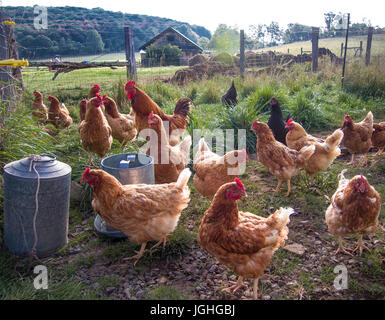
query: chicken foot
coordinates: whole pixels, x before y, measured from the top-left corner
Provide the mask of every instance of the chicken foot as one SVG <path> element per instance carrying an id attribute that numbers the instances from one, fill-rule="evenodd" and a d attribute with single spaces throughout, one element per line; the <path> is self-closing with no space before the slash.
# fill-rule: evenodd
<path id="1" fill-rule="evenodd" d="M 149 249 L 150 251 L 154 249 L 159 246 L 159 245 L 163 243 L 163 249 L 165 249 L 167 240 L 167 237 L 170 235 L 168 234 L 165 236 L 160 240 L 152 247 Z"/>
<path id="2" fill-rule="evenodd" d="M 243 277 L 241 276 L 239 276 L 238 280 L 236 282 L 230 281 L 228 282 L 234 285 L 224 289 L 221 290 L 227 292 L 234 294 L 237 291 L 242 287 L 248 288 L 247 287 L 247 286 L 243 281 Z"/>
<path id="3" fill-rule="evenodd" d="M 278 184 L 275 190 L 273 191 L 276 193 L 279 191 L 282 183 L 282 180 L 278 179 Z"/>
<path id="4" fill-rule="evenodd" d="M 145 242 L 141 244 L 141 247 L 139 252 L 135 251 L 137 252 L 137 254 L 131 257 L 124 258 L 123 261 L 132 260 L 132 259 L 136 259 L 135 263 L 134 261 L 134 267 L 136 264 L 143 255 L 145 251 L 145 249 L 147 242 Z"/>
<path id="5" fill-rule="evenodd" d="M 381 156 L 384 150 L 384 148 L 379 148 L 378 153 L 377 151 L 376 156 Z"/>
<path id="6" fill-rule="evenodd" d="M 291 180 L 289 180 L 291 179 L 287 180 L 288 192 L 287 190 L 286 197 L 288 197 L 290 195 L 291 191 Z"/>
<path id="7" fill-rule="evenodd" d="M 335 255 L 336 255 L 340 252 L 345 253 L 345 254 L 353 256 L 348 250 L 347 252 L 348 248 L 345 248 L 342 243 L 342 237 L 338 237 L 339 245 L 338 249 L 336 250 Z"/>
<path id="8" fill-rule="evenodd" d="M 353 251 L 354 252 L 358 250 L 359 250 L 360 253 L 358 254 L 361 256 L 364 249 L 368 250 L 370 253 L 370 249 L 366 246 L 365 246 L 363 241 L 363 237 L 361 234 L 358 241 L 357 247 L 354 248 Z"/>
<path id="9" fill-rule="evenodd" d="M 356 154 L 352 153 L 351 161 L 346 164 L 349 165 L 353 165 L 354 163 L 354 159 L 355 155 Z"/>

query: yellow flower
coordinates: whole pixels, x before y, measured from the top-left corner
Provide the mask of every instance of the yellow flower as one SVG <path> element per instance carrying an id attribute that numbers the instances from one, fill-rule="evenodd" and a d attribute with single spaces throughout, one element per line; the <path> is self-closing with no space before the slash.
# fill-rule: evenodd
<path id="1" fill-rule="evenodd" d="M 3 23 L 6 25 L 15 25 L 16 23 L 12 21 L 4 21 Z"/>

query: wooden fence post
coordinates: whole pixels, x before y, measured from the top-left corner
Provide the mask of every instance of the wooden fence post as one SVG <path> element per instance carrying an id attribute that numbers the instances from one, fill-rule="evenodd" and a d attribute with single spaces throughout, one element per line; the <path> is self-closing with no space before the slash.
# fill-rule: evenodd
<path id="1" fill-rule="evenodd" d="M 0 69 L 0 122 L 5 123 L 9 116 L 10 110 L 13 106 L 10 102 L 11 98 L 15 96 L 13 85 L 13 80 L 11 76 L 11 68 L 3 65 Z M 0 10 L 0 60 L 4 60 L 9 59 L 9 48 L 8 44 L 9 26 L 4 25 L 3 22 L 2 10 Z"/>
<path id="2" fill-rule="evenodd" d="M 362 57 L 363 46 L 363 42 L 361 39 L 360 43 L 360 47 L 359 49 L 360 53 L 359 56 Z"/>
<path id="3" fill-rule="evenodd" d="M 127 80 L 136 80 L 137 78 L 136 64 L 134 47 L 133 40 L 133 36 L 131 27 L 125 26 L 124 29 L 125 45 L 125 49 L 127 64 Z"/>
<path id="4" fill-rule="evenodd" d="M 313 72 L 317 72 L 318 68 L 318 46 L 319 32 L 319 28 L 317 27 L 312 27 L 312 70 Z"/>
<path id="5" fill-rule="evenodd" d="M 345 69 L 346 65 L 347 52 L 348 44 L 349 29 L 350 19 L 350 13 L 348 13 L 347 24 L 346 34 L 345 43 L 344 57 L 342 71 L 341 84 L 341 88 L 343 88 L 344 84 Z"/>
<path id="6" fill-rule="evenodd" d="M 366 51 L 365 62 L 366 66 L 368 66 L 370 62 L 371 46 L 372 43 L 373 27 L 369 27 L 368 29 L 367 46 Z"/>
<path id="7" fill-rule="evenodd" d="M 342 41 L 341 46 L 340 57 L 342 57 L 343 56 L 344 44 Z"/>
<path id="8" fill-rule="evenodd" d="M 244 37 L 244 30 L 240 30 L 240 72 L 242 79 L 244 79 L 245 67 L 245 54 Z"/>

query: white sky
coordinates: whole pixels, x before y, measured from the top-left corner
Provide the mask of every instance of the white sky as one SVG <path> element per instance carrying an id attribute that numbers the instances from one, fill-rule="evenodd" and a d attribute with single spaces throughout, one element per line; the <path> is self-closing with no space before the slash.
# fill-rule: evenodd
<path id="1" fill-rule="evenodd" d="M 312 26 L 325 27 L 323 13 L 331 11 L 335 13 L 342 12 L 350 12 L 352 22 L 362 22 L 363 17 L 369 20 L 373 26 L 385 26 L 385 0 L 375 0 L 355 1 L 349 0 L 323 0 L 319 1 L 309 0 L 265 0 L 261 1 L 255 0 L 160 0 L 137 0 L 121 1 L 111 0 L 107 1 L 94 0 L 0 0 L 0 5 L 9 6 L 32 6 L 36 5 L 51 6 L 71 6 L 91 8 L 100 7 L 106 10 L 117 11 L 163 17 L 198 25 L 203 26 L 213 32 L 219 24 L 223 23 L 232 26 L 236 26 L 247 31 L 250 24 L 268 24 L 272 21 L 278 22 L 281 28 L 286 28 L 288 23 L 298 23 Z"/>

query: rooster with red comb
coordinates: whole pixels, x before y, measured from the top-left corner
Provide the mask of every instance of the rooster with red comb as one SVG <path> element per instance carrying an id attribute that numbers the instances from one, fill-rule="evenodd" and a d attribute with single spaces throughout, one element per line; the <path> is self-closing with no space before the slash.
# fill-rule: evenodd
<path id="1" fill-rule="evenodd" d="M 128 98 L 131 102 L 132 109 L 135 116 L 135 123 L 138 133 L 144 129 L 149 128 L 148 119 L 148 115 L 152 112 L 158 115 L 164 123 L 164 126 L 169 128 L 169 141 L 171 146 L 174 146 L 178 144 L 187 127 L 187 123 L 189 122 L 189 114 L 191 110 L 192 100 L 188 98 L 182 98 L 177 101 L 176 104 L 173 115 L 167 115 L 162 110 L 147 94 L 136 85 L 135 81 L 129 81 L 125 86 L 126 93 Z"/>
<path id="2" fill-rule="evenodd" d="M 243 282 L 243 278 L 250 278 L 254 279 L 254 284 L 253 297 L 257 300 L 258 292 L 258 278 L 263 274 L 265 269 L 270 263 L 274 252 L 280 247 L 284 245 L 288 235 L 289 230 L 287 226 L 290 220 L 289 217 L 295 211 L 291 208 L 281 208 L 266 218 L 255 215 L 252 213 L 239 211 L 237 203 L 240 199 L 247 196 L 245 188 L 240 179 L 235 178 L 234 182 L 230 182 L 222 185 L 216 193 L 212 201 L 210 206 L 205 213 L 198 231 L 198 241 L 201 247 L 234 272 L 239 275 L 238 281 L 224 291 L 234 293 L 242 287 L 246 286 Z"/>

